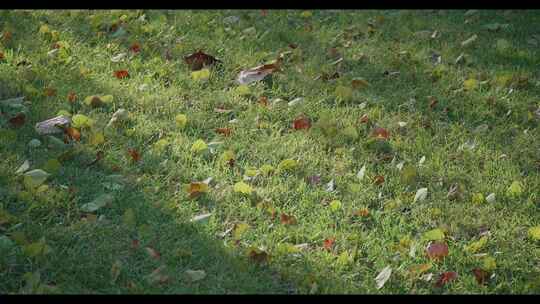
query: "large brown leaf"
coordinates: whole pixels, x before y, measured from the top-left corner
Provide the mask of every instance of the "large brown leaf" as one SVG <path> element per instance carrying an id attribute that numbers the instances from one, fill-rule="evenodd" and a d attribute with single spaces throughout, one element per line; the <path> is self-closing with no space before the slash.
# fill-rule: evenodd
<path id="1" fill-rule="evenodd" d="M 201 50 L 200 50 L 185 57 L 184 56 L 184 61 L 189 65 L 192 71 L 196 71 L 200 70 L 205 66 L 213 65 L 217 62 L 222 62 L 214 57 L 205 53 Z"/>

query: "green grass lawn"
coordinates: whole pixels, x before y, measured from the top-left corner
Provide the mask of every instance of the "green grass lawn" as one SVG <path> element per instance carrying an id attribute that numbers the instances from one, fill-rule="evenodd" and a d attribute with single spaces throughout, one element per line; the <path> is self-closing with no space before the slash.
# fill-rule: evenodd
<path id="1" fill-rule="evenodd" d="M 266 11 L 0 11 L 0 100 L 24 96 L 25 121 L 12 119 L 18 110 L 5 105 L 0 120 L 0 293 L 295 293 L 488 294 L 540 292 L 540 69 L 540 14 L 536 11 Z M 72 126 L 82 134 L 79 141 L 62 135 L 38 135 L 35 124 L 63 113 L 74 117 Z M 244 87 L 235 81 L 240 71 L 277 60 L 281 53 L 280 69 Z M 183 58 L 200 49 L 222 61 L 194 73 Z M 15 171 L 28 159 L 29 170 L 41 169 L 50 174 L 44 182 Z M 128 117 L 107 127 L 114 112 L 126 108 Z M 102 104 L 86 105 L 93 95 L 107 96 Z M 379 289 L 375 279 L 384 268 L 392 270 L 386 281 L 383 273 Z M 126 70 L 130 77 L 118 79 L 114 72 Z M 200 220 L 191 220 L 202 214 L 211 214 Z"/>

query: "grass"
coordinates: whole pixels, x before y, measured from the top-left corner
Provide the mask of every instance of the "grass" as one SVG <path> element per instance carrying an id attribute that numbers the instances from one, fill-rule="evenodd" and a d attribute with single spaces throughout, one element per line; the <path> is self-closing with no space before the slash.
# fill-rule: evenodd
<path id="1" fill-rule="evenodd" d="M 0 45 L 0 100 L 24 95 L 29 102 L 25 125 L 17 128 L 5 124 L 0 135 L 0 293 L 316 293 L 467 294 L 538 293 L 540 289 L 540 246 L 528 231 L 539 224 L 540 154 L 539 118 L 534 112 L 540 105 L 539 58 L 537 28 L 530 26 L 540 21 L 537 11 L 416 11 L 269 11 L 266 17 L 255 11 L 1 11 L 0 26 L 4 37 Z M 82 140 L 62 148 L 49 148 L 50 139 L 35 132 L 34 124 L 55 116 L 60 110 L 87 115 L 96 122 L 92 130 L 82 129 Z M 284 59 L 282 71 L 250 85 L 249 95 L 240 95 L 234 80 L 240 71 L 275 59 L 283 51 L 291 51 Z M 25 187 L 16 169 L 27 159 L 32 169 L 45 168 L 50 159 L 60 159 L 61 167 L 49 177 L 41 191 Z M 200 49 L 223 62 L 211 68 L 208 82 L 195 81 L 182 57 Z M 440 228 L 450 252 L 441 262 L 426 257 L 426 232 Z M 244 180 L 255 192 L 249 196 L 233 191 L 233 186 L 265 164 L 276 170 Z M 212 177 L 209 192 L 190 200 L 184 185 Z M 113 194 L 113 202 L 89 215 L 80 208 L 102 194 Z M 85 96 L 113 94 L 114 102 L 95 109 L 83 104 Z M 129 111 L 129 119 L 116 127 L 104 129 L 112 114 L 121 107 Z M 375 278 L 386 265 L 393 271 L 382 289 L 376 287 Z M 303 115 L 313 122 L 309 130 L 293 130 L 293 120 Z M 203 154 L 194 153 L 190 148 L 198 138 L 214 145 Z M 441 273 L 455 271 L 457 278 L 441 287 L 434 286 Z M 370 136 L 375 125 L 390 131 L 388 140 L 376 140 Z M 121 20 L 127 33 L 116 38 L 106 29 Z M 489 273 L 485 284 L 478 284 L 472 270 L 478 267 Z M 497 195 L 494 202 L 472 202 L 476 193 Z M 104 132 L 105 142 L 94 146 L 90 144 L 91 132 Z M 277 169 L 283 160 L 296 159 L 298 166 L 290 170 Z M 186 270 L 204 270 L 206 278 L 191 281 Z M 432 265 L 423 275 L 411 275 L 411 266 Z M 487 234 L 487 243 L 474 252 L 465 250 Z M 370 85 L 351 90 L 353 78 L 365 79 Z M 229 150 L 234 152 L 234 166 L 228 166 L 222 155 Z M 426 200 L 413 201 L 419 188 L 428 188 Z M 127 69 L 131 77 L 116 80 L 113 71 Z M 188 121 L 184 129 L 175 122 L 177 114 L 185 114 Z M 508 196 L 508 188 L 516 180 L 523 190 Z M 281 223 L 281 214 L 295 216 L 296 224 Z M 134 163 L 127 149 L 137 149 L 142 159 Z M 55 41 L 64 47 L 55 55 L 47 56 Z M 510 24 L 496 31 L 486 30 L 485 24 Z M 231 127 L 231 136 L 216 134 L 215 128 Z M 192 217 L 211 212 L 209 219 L 191 223 Z M 338 71 L 339 79 L 317 79 L 323 72 L 331 75 Z M 120 53 L 128 53 L 122 62 L 112 62 L 110 58 Z M 43 143 L 38 149 L 27 146 L 34 137 Z M 128 49 L 136 41 L 142 49 L 136 55 Z M 99 149 L 105 157 L 89 167 Z M 475 33 L 478 38 L 468 46 L 460 45 Z M 222 20 L 233 15 L 240 19 L 229 25 Z M 71 91 L 78 97 L 72 105 L 66 99 Z M 269 107 L 259 104 L 260 96 L 268 97 Z M 287 102 L 302 96 L 300 103 L 288 107 Z M 313 175 L 320 175 L 320 184 L 308 182 Z M 362 180 L 356 174 L 364 165 L 366 173 Z M 465 63 L 453 62 L 463 52 Z M 216 113 L 221 106 L 231 113 Z M 50 31 L 38 31 L 45 23 Z M 331 180 L 336 189 L 327 192 Z M 46 88 L 56 90 L 47 97 Z M 379 175 L 385 182 L 374 183 Z M 368 123 L 359 121 L 366 114 Z M 343 62 L 333 64 L 341 55 Z"/>

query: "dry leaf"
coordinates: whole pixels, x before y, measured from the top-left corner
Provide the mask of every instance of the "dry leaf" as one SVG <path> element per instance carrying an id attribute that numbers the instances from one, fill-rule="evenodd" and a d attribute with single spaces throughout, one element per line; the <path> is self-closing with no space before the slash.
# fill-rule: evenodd
<path id="1" fill-rule="evenodd" d="M 150 247 L 145 247 L 146 253 L 153 258 L 157 260 L 160 259 L 160 253 L 156 250 Z"/>
<path id="2" fill-rule="evenodd" d="M 448 256 L 449 252 L 447 244 L 442 242 L 434 242 L 429 244 L 426 250 L 428 257 L 435 260 L 440 260 L 444 259 L 444 257 Z"/>
<path id="3" fill-rule="evenodd" d="M 225 136 L 226 136 L 226 137 L 231 135 L 232 131 L 230 128 L 216 128 L 215 131 L 216 133 L 221 134 Z"/>
<path id="4" fill-rule="evenodd" d="M 373 130 L 372 135 L 373 137 L 383 139 L 387 139 L 390 137 L 390 133 L 386 129 L 379 127 L 375 127 Z"/>
<path id="5" fill-rule="evenodd" d="M 440 288 L 441 287 L 442 287 L 447 283 L 452 281 L 456 279 L 458 275 L 457 274 L 456 272 L 446 272 L 442 273 L 439 279 L 436 283 L 435 286 Z"/>
<path id="6" fill-rule="evenodd" d="M 114 71 L 114 73 L 113 73 L 115 77 L 119 79 L 123 79 L 129 77 L 129 72 L 126 70 L 116 70 L 118 71 Z"/>
<path id="7" fill-rule="evenodd" d="M 287 225 L 293 225 L 297 224 L 297 221 L 295 217 L 291 215 L 288 215 L 284 213 L 281 213 L 280 220 L 282 224 Z"/>
<path id="8" fill-rule="evenodd" d="M 238 76 L 237 81 L 241 84 L 247 84 L 264 79 L 267 76 L 271 74 L 280 69 L 281 58 L 274 63 L 262 65 L 251 69 L 241 71 Z"/>
<path id="9" fill-rule="evenodd" d="M 478 284 L 483 285 L 487 280 L 489 276 L 489 273 L 486 271 L 480 268 L 474 268 L 472 271 Z"/>
<path id="10" fill-rule="evenodd" d="M 293 123 L 293 128 L 296 130 L 309 129 L 311 126 L 311 122 L 309 118 L 305 117 L 299 117 L 295 119 Z"/>
<path id="11" fill-rule="evenodd" d="M 377 287 L 377 289 L 381 289 L 385 284 L 388 280 L 392 272 L 392 270 L 390 266 L 387 266 L 377 275 L 375 279 Z"/>
<path id="12" fill-rule="evenodd" d="M 139 153 L 136 149 L 133 149 L 129 148 L 128 151 L 129 156 L 130 156 L 134 163 L 135 162 L 139 162 L 141 158 L 140 154 Z"/>
<path id="13" fill-rule="evenodd" d="M 184 56 L 184 61 L 189 65 L 192 71 L 196 71 L 200 70 L 205 66 L 213 65 L 217 62 L 222 62 L 214 57 L 205 53 L 200 50 L 196 52 L 185 57 Z"/>
<path id="14" fill-rule="evenodd" d="M 324 240 L 323 245 L 323 246 L 326 250 L 331 251 L 333 249 L 335 242 L 336 239 L 332 237 Z"/>

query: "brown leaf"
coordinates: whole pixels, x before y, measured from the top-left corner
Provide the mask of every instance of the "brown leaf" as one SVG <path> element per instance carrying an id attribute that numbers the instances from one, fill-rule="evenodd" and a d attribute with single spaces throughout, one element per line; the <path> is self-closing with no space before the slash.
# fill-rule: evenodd
<path id="1" fill-rule="evenodd" d="M 123 79 L 129 77 L 129 72 L 126 70 L 116 70 L 118 71 L 114 71 L 114 76 L 119 79 Z"/>
<path id="2" fill-rule="evenodd" d="M 18 113 L 16 116 L 10 119 L 9 118 L 9 122 L 13 127 L 18 128 L 25 124 L 26 119 L 26 115 L 23 113 Z"/>
<path id="3" fill-rule="evenodd" d="M 154 249 L 150 247 L 145 247 L 145 249 L 148 255 L 157 260 L 158 259 L 160 259 L 160 255 L 161 256 L 159 252 Z"/>
<path id="4" fill-rule="evenodd" d="M 308 177 L 308 180 L 311 185 L 317 185 L 321 183 L 321 176 L 319 175 L 313 175 Z"/>
<path id="5" fill-rule="evenodd" d="M 236 80 L 241 84 L 248 84 L 255 81 L 259 81 L 263 79 L 267 76 L 275 72 L 280 70 L 280 68 L 283 58 L 279 57 L 274 63 L 270 64 L 261 65 L 250 69 L 241 71 Z"/>
<path id="6" fill-rule="evenodd" d="M 0 61 L 4 60 L 5 58 L 5 57 L 4 53 L 0 51 Z"/>
<path id="7" fill-rule="evenodd" d="M 390 137 L 390 132 L 385 129 L 381 127 L 376 127 L 373 129 L 372 136 L 376 138 L 387 139 Z"/>
<path id="8" fill-rule="evenodd" d="M 2 35 L 2 38 L 4 42 L 7 42 L 12 39 L 12 33 L 9 31 L 4 31 Z"/>
<path id="9" fill-rule="evenodd" d="M 67 96 L 67 98 L 68 102 L 73 103 L 77 100 L 77 96 L 74 92 L 70 92 Z"/>
<path id="10" fill-rule="evenodd" d="M 296 49 L 298 46 L 296 44 L 292 43 L 291 43 L 287 46 L 292 49 Z"/>
<path id="11" fill-rule="evenodd" d="M 480 268 L 474 268 L 472 271 L 475 277 L 478 284 L 482 285 L 487 281 L 489 274 L 488 272 Z"/>
<path id="12" fill-rule="evenodd" d="M 49 97 L 56 96 L 57 92 L 56 89 L 52 88 L 48 88 L 50 87 L 44 89 L 44 95 Z"/>
<path id="13" fill-rule="evenodd" d="M 367 114 L 364 114 L 360 119 L 360 123 L 367 123 L 369 122 L 369 118 Z"/>
<path id="14" fill-rule="evenodd" d="M 295 217 L 291 215 L 291 216 L 288 215 L 284 213 L 281 213 L 280 220 L 282 224 L 287 225 L 293 225 L 297 224 L 297 221 Z"/>
<path id="15" fill-rule="evenodd" d="M 139 162 L 141 158 L 140 154 L 139 153 L 136 149 L 133 149 L 129 148 L 128 151 L 128 153 L 134 162 Z"/>
<path id="16" fill-rule="evenodd" d="M 266 251 L 255 248 L 251 248 L 248 253 L 248 257 L 252 260 L 257 263 L 267 263 L 270 257 L 268 253 Z"/>
<path id="17" fill-rule="evenodd" d="M 192 199 L 197 197 L 208 191 L 208 185 L 202 182 L 191 182 L 188 188 L 189 198 Z"/>
<path id="18" fill-rule="evenodd" d="M 104 152 L 100 150 L 96 152 L 96 159 L 95 159 L 86 166 L 89 167 L 95 164 L 101 160 L 104 156 Z"/>
<path id="19" fill-rule="evenodd" d="M 442 273 L 438 281 L 436 282 L 435 286 L 441 288 L 439 287 L 443 287 L 445 284 L 454 280 L 459 276 L 456 274 L 458 273 L 450 271 L 452 272 L 446 272 Z"/>
<path id="20" fill-rule="evenodd" d="M 429 244 L 426 250 L 428 257 L 435 260 L 440 260 L 444 259 L 444 257 L 448 256 L 449 252 L 447 244 L 442 242 L 434 242 Z"/>
<path id="21" fill-rule="evenodd" d="M 322 73 L 322 75 L 320 77 L 321 80 L 326 81 L 327 81 L 339 78 L 340 76 L 339 72 L 336 72 L 330 75 L 326 73 Z"/>
<path id="22" fill-rule="evenodd" d="M 216 133 L 221 134 L 227 137 L 228 136 L 230 136 L 232 132 L 232 129 L 228 128 L 216 128 L 215 131 Z"/>
<path id="23" fill-rule="evenodd" d="M 311 122 L 309 118 L 305 117 L 299 117 L 295 119 L 293 123 L 293 127 L 295 130 L 308 129 L 311 127 Z"/>
<path id="24" fill-rule="evenodd" d="M 223 107 L 216 107 L 218 108 L 214 108 L 214 110 L 216 113 L 225 114 L 231 113 L 234 110 L 226 109 Z"/>
<path id="25" fill-rule="evenodd" d="M 134 53 L 139 53 L 141 49 L 141 45 L 137 42 L 135 42 L 128 48 Z"/>
<path id="26" fill-rule="evenodd" d="M 323 246 L 326 250 L 331 251 L 333 248 L 335 243 L 335 239 L 336 238 L 332 237 L 324 240 L 323 245 Z"/>
<path id="27" fill-rule="evenodd" d="M 168 282 L 169 282 L 170 278 L 168 275 L 162 273 L 165 269 L 165 265 L 162 265 L 153 271 L 148 277 L 148 281 L 151 283 L 156 284 L 154 283 L 164 284 Z"/>
<path id="28" fill-rule="evenodd" d="M 131 248 L 134 249 L 138 249 L 140 244 L 139 240 L 135 239 L 133 239 L 131 244 Z"/>
<path id="29" fill-rule="evenodd" d="M 435 97 L 431 96 L 429 96 L 428 99 L 430 103 L 429 104 L 429 108 L 431 109 L 435 109 L 433 108 L 437 105 L 438 101 Z"/>
<path id="30" fill-rule="evenodd" d="M 80 131 L 75 128 L 71 127 L 68 127 L 64 129 L 64 133 L 70 138 L 75 141 L 80 141 L 81 136 Z"/>
<path id="31" fill-rule="evenodd" d="M 261 106 L 268 107 L 269 103 L 268 98 L 266 96 L 262 96 L 260 97 L 258 102 Z"/>
<path id="32" fill-rule="evenodd" d="M 369 216 L 369 209 L 367 208 L 362 208 L 360 209 L 359 209 L 353 212 L 353 214 L 354 216 L 365 217 Z"/>
<path id="33" fill-rule="evenodd" d="M 380 175 L 378 175 L 374 177 L 373 181 L 376 185 L 380 185 L 383 184 L 385 180 L 384 176 Z"/>
<path id="34" fill-rule="evenodd" d="M 184 57 L 184 61 L 189 65 L 192 71 L 196 71 L 200 70 L 205 66 L 212 65 L 220 61 L 218 60 L 214 57 L 210 55 L 206 54 L 200 50 L 199 51 Z"/>
<path id="35" fill-rule="evenodd" d="M 268 10 L 264 9 L 262 9 L 261 12 L 261 16 L 266 17 L 268 13 Z"/>

